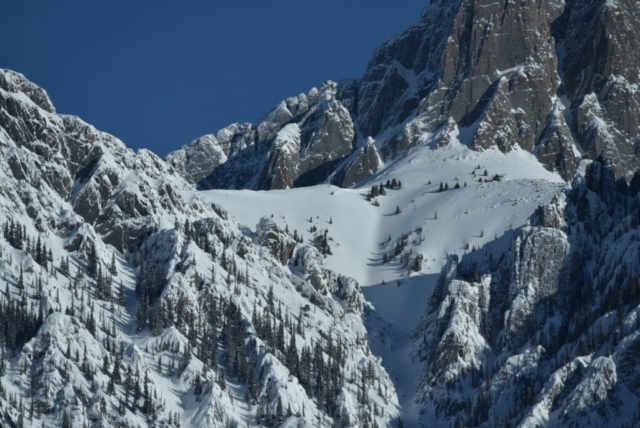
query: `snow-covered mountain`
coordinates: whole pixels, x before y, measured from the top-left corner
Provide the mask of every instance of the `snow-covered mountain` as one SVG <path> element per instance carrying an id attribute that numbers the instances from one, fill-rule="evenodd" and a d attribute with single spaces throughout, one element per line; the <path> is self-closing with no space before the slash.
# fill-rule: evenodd
<path id="1" fill-rule="evenodd" d="M 464 142 L 479 152 L 495 146 L 505 153 L 518 147 L 535 154 L 543 164 L 570 180 L 580 158 L 603 159 L 620 175 L 630 179 L 640 165 L 637 154 L 640 132 L 640 57 L 638 53 L 640 18 L 635 0 L 578 0 L 556 1 L 432 0 L 419 21 L 376 49 L 362 78 L 338 83 L 327 82 L 320 88 L 283 101 L 256 124 L 234 124 L 213 135 L 202 137 L 168 156 L 168 160 L 191 181 L 206 189 L 217 188 L 265 190 L 329 183 L 348 188 L 377 171 L 383 163 L 396 159 L 412 146 L 422 144 L 424 133 L 448 133 L 453 127 L 460 128 Z"/>
<path id="2" fill-rule="evenodd" d="M 640 20 L 634 1 L 575 0 L 538 2 L 531 1 L 433 0 L 417 23 L 376 49 L 362 78 L 331 83 L 284 101 L 255 124 L 235 124 L 194 141 L 163 159 L 146 150 L 135 151 L 76 117 L 57 114 L 45 91 L 18 73 L 0 69 L 0 222 L 0 316 L 4 355 L 0 360 L 0 426 L 370 427 L 631 426 L 639 425 L 640 198 L 637 145 L 640 140 L 639 56 Z"/>
<path id="3" fill-rule="evenodd" d="M 0 240 L 2 281 L 0 304 L 4 356 L 1 367 L 3 424 L 9 426 L 256 426 L 353 426 L 367 424 L 386 425 L 400 417 L 395 388 L 380 362 L 370 351 L 363 315 L 370 307 L 354 279 L 329 271 L 319 250 L 278 227 L 268 216 L 259 220 L 257 234 L 238 226 L 222 208 L 200 195 L 168 164 L 148 151 L 132 152 L 119 141 L 74 117 L 57 115 L 45 92 L 16 72 L 1 70 L 0 75 L 0 156 L 2 160 L 0 210 L 4 234 Z"/>

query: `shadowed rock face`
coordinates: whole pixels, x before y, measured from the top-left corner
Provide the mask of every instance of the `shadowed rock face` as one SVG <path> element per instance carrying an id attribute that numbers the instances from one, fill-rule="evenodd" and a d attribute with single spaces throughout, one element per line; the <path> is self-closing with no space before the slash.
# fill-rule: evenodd
<path id="1" fill-rule="evenodd" d="M 640 16 L 633 1 L 610 2 L 589 0 L 538 2 L 464 0 L 455 2 L 435 1 L 424 11 L 421 21 L 381 46 L 374 54 L 360 84 L 358 105 L 359 123 L 363 133 L 374 136 L 415 116 L 413 120 L 421 123 L 420 132 L 432 132 L 451 117 L 461 128 L 468 128 L 468 143 L 478 151 L 495 146 L 506 152 L 516 145 L 536 153 L 543 163 L 569 177 L 576 166 L 576 153 L 573 149 L 574 141 L 586 151 L 587 158 L 595 159 L 601 156 L 618 174 L 630 179 L 637 167 L 638 119 L 640 115 L 638 88 L 640 61 L 638 51 Z M 381 152 L 385 158 L 393 158 L 406 149 L 406 138 L 388 138 Z M 417 98 L 420 102 L 419 108 L 409 111 Z"/>
<path id="2" fill-rule="evenodd" d="M 285 265 L 287 264 L 297 243 L 288 233 L 280 229 L 275 221 L 266 217 L 262 217 L 256 228 L 257 232 L 257 241 L 259 245 L 269 249 L 273 257 L 277 259 L 281 263 Z"/>
<path id="3" fill-rule="evenodd" d="M 574 162 L 570 138 L 543 138 L 548 127 L 559 127 L 558 120 L 547 120 L 555 105 L 559 84 L 555 43 L 551 33 L 552 23 L 562 14 L 562 5 L 551 2 L 470 1 L 434 1 L 424 12 L 421 21 L 408 29 L 400 36 L 387 42 L 375 52 L 361 83 L 359 105 L 360 123 L 364 132 L 375 136 L 383 129 L 400 124 L 412 115 L 421 125 L 419 133 L 432 132 L 451 118 L 460 128 L 469 128 L 467 144 L 478 150 L 496 146 L 505 152 L 517 145 L 530 151 L 543 142 L 551 147 L 544 151 L 559 153 L 558 159 L 551 159 L 554 166 L 572 170 Z M 407 148 L 397 146 L 399 142 L 407 144 L 405 139 L 390 138 L 381 152 L 385 158 L 396 156 Z M 417 139 L 419 135 L 409 135 L 408 142 Z"/>
<path id="4" fill-rule="evenodd" d="M 452 256 L 442 271 L 424 317 L 415 332 L 416 357 L 424 362 L 423 378 L 417 392 L 417 401 L 423 408 L 423 423 L 444 427 L 455 421 L 462 426 L 490 427 L 502 424 L 528 428 L 554 426 L 579 426 L 596 423 L 606 426 L 638 426 L 640 417 L 623 412 L 625 407 L 635 409 L 640 402 L 637 352 L 640 348 L 637 319 L 640 308 L 639 288 L 638 199 L 636 191 L 619 185 L 612 169 L 599 162 L 583 161 L 571 184 L 548 205 L 540 206 L 527 224 L 513 235 L 502 237 L 508 244 L 495 241 L 462 257 Z"/>
<path id="5" fill-rule="evenodd" d="M 345 188 L 359 183 L 367 178 L 377 171 L 380 165 L 380 158 L 375 146 L 374 142 L 371 138 L 368 143 L 358 151 L 352 161 L 348 163 L 344 170 L 338 173 L 337 176 Z"/>
<path id="6" fill-rule="evenodd" d="M 170 154 L 167 158 L 167 162 L 173 166 L 181 175 L 191 182 L 197 182 L 204 178 L 213 170 L 226 161 L 230 151 L 230 145 L 228 140 L 220 142 L 214 135 L 209 134 L 201 137 L 188 144 L 181 150 Z"/>
<path id="7" fill-rule="evenodd" d="M 168 155 L 167 160 L 191 182 L 202 188 L 242 188 L 268 190 L 311 185 L 330 180 L 341 186 L 342 181 L 331 177 L 339 167 L 344 168 L 349 156 L 357 150 L 356 133 L 353 118 L 356 106 L 357 89 L 354 82 L 333 83 L 328 81 L 319 90 L 314 88 L 309 93 L 290 98 L 282 102 L 256 124 L 234 124 L 218 132 L 216 136 L 211 135 L 198 139 L 179 150 Z"/>
<path id="8" fill-rule="evenodd" d="M 369 137 L 374 137 L 377 150 L 384 161 L 394 160 L 414 144 L 420 144 L 420 137 L 453 124 L 462 130 L 463 142 L 478 150 L 496 147 L 505 152 L 517 146 L 536 154 L 543 164 L 569 178 L 582 154 L 591 159 L 602 158 L 620 176 L 630 179 L 638 165 L 637 154 L 640 137 L 640 95 L 638 87 L 640 72 L 639 34 L 640 18 L 635 1 L 573 0 L 534 1 L 486 0 L 435 0 L 425 9 L 420 20 L 376 49 L 361 79 L 340 84 L 331 84 L 283 102 L 258 124 L 247 126 L 239 139 L 253 142 L 255 149 L 221 165 L 216 156 L 211 160 L 197 160 L 204 156 L 193 156 L 194 171 L 211 171 L 210 175 L 199 183 L 202 187 L 263 189 L 309 185 L 325 182 L 346 186 L 354 185 L 353 176 L 346 181 L 344 171 L 349 165 L 359 169 L 352 161 Z M 298 157 L 284 157 L 273 148 L 275 135 L 286 125 L 297 122 L 303 134 Z M 274 162 L 286 171 L 287 178 L 278 177 Z M 307 146 L 305 134 L 319 140 Z M 329 95 L 331 102 L 322 103 L 322 94 Z M 351 174 L 360 180 L 361 173 Z M 228 143 L 221 142 L 223 152 Z"/>
<path id="9" fill-rule="evenodd" d="M 629 0 L 607 1 L 568 1 L 561 25 L 564 31 L 560 33 L 566 50 L 563 66 L 565 71 L 564 88 L 574 116 L 573 129 L 589 158 L 595 159 L 600 156 L 613 168 L 617 175 L 630 179 L 640 164 L 637 157 L 640 132 L 640 94 L 638 87 L 640 76 L 640 53 L 637 48 L 640 42 L 640 15 L 637 2 Z"/>

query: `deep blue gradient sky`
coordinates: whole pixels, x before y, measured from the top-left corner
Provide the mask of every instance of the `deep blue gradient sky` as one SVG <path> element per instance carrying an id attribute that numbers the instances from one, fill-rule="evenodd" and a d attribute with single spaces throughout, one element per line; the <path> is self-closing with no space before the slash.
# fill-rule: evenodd
<path id="1" fill-rule="evenodd" d="M 0 67 L 19 71 L 47 90 L 58 112 L 78 115 L 101 130 L 114 134 L 133 148 L 146 147 L 162 155 L 201 135 L 214 132 L 233 122 L 254 122 L 282 99 L 308 90 L 328 79 L 337 80 L 361 75 L 374 48 L 419 18 L 427 0 L 326 0 L 319 2 L 292 0 L 145 1 L 131 0 L 88 1 L 4 0 L 0 9 L 1 40 Z"/>

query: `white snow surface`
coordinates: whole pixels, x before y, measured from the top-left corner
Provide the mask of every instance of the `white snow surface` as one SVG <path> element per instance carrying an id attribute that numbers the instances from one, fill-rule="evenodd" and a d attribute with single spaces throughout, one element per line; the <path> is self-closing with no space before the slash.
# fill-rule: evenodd
<path id="1" fill-rule="evenodd" d="M 302 234 L 306 242 L 311 237 L 310 228 L 328 229 L 332 254 L 327 257 L 326 264 L 330 269 L 358 280 L 366 297 L 376 309 L 368 318 L 369 337 L 373 351 L 378 353 L 397 388 L 406 426 L 417 426 L 419 407 L 413 401 L 422 372 L 421 362 L 413 360 L 410 336 L 425 311 L 432 289 L 448 255 L 455 254 L 462 255 L 522 226 L 538 206 L 548 204 L 566 185 L 559 176 L 546 170 L 531 154 L 517 149 L 505 154 L 495 150 L 475 152 L 455 140 L 445 148 L 433 149 L 426 146 L 416 147 L 355 189 L 343 189 L 327 185 L 274 191 L 216 190 L 202 192 L 204 197 L 224 207 L 240 223 L 254 230 L 260 218 L 269 214 L 282 227 Z M 396 241 L 402 233 L 410 233 L 409 246 L 414 254 L 424 254 L 423 270 L 409 274 L 397 261 L 382 264 L 382 256 L 393 249 Z M 394 178 L 403 182 L 400 190 L 388 189 L 386 196 L 378 196 L 379 208 L 364 198 L 370 187 Z M 477 179 L 490 179 L 496 174 L 502 175 L 502 180 L 479 183 Z M 450 191 L 438 192 L 440 182 L 449 184 Z M 422 228 L 422 242 L 415 228 Z M 460 189 L 453 189 L 456 183 L 460 184 Z M 485 168 L 489 176 L 483 176 Z"/>

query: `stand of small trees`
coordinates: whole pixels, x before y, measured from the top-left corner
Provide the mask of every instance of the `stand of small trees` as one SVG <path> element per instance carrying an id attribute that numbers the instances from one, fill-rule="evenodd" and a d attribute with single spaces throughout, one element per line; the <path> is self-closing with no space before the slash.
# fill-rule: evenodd
<path id="1" fill-rule="evenodd" d="M 26 232 L 26 227 L 13 219 L 8 219 L 3 226 L 3 236 L 11 246 L 19 250 L 24 250 L 40 265 L 46 268 L 48 267 L 48 263 L 53 261 L 53 255 L 51 249 L 46 246 L 41 240 L 40 236 L 36 239 L 30 237 Z"/>
<path id="2" fill-rule="evenodd" d="M 373 185 L 365 198 L 369 201 L 374 199 L 379 196 L 386 196 L 386 189 L 398 190 L 402 190 L 402 182 L 394 177 L 392 180 L 388 180 L 385 184 L 381 183 L 378 185 Z"/>
<path id="3" fill-rule="evenodd" d="M 312 238 L 311 244 L 319 250 L 321 254 L 325 256 L 333 254 L 329 245 L 329 240 L 331 240 L 328 234 L 328 229 L 325 229 L 323 232 L 315 234 L 313 240 Z"/>

